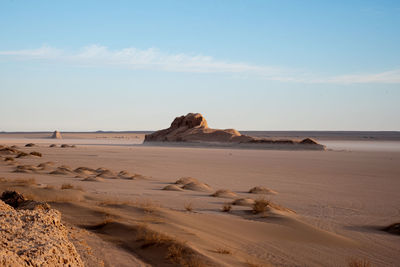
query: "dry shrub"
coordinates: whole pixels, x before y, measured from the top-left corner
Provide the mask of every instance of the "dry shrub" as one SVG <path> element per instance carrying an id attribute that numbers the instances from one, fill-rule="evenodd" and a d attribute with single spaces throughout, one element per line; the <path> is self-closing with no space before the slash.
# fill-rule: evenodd
<path id="1" fill-rule="evenodd" d="M 5 162 L 10 161 L 14 161 L 14 158 L 10 157 L 5 157 L 4 161 L 7 161 Z"/>
<path id="2" fill-rule="evenodd" d="M 63 184 L 62 183 L 61 188 L 62 190 L 67 189 L 72 189 L 81 191 L 85 191 L 84 190 L 83 188 L 79 186 L 75 186 L 71 184 L 67 183 Z"/>
<path id="3" fill-rule="evenodd" d="M 67 189 L 74 189 L 74 186 L 72 184 L 66 183 L 67 184 L 63 184 L 61 185 L 61 189 L 64 189 L 62 190 Z"/>
<path id="4" fill-rule="evenodd" d="M 173 241 L 172 240 L 172 239 L 166 235 L 152 230 L 145 224 L 144 224 L 137 226 L 137 238 L 136 236 L 137 241 L 142 241 L 143 243 L 140 248 L 146 248 L 152 246 L 158 246 L 166 244 Z"/>
<path id="5" fill-rule="evenodd" d="M 193 210 L 193 206 L 192 202 L 188 202 L 184 204 L 184 207 L 186 211 L 192 212 Z"/>
<path id="6" fill-rule="evenodd" d="M 231 255 L 232 253 L 230 250 L 221 248 L 219 248 L 214 251 L 215 252 L 221 254 L 227 255 Z"/>
<path id="7" fill-rule="evenodd" d="M 52 145 L 49 145 L 49 147 L 56 147 L 58 145 L 54 144 L 50 144 Z"/>
<path id="8" fill-rule="evenodd" d="M 146 224 L 142 224 L 137 227 L 137 240 L 142 242 L 141 248 L 144 249 L 153 246 L 163 246 L 167 248 L 166 259 L 172 263 L 178 264 L 180 266 L 205 266 L 202 262 L 186 244 L 185 242 L 181 242 L 167 235 L 153 230 L 149 228 Z"/>
<path id="9" fill-rule="evenodd" d="M 39 157 L 42 157 L 42 153 L 35 151 L 34 151 L 30 153 L 31 155 Z"/>
<path id="10" fill-rule="evenodd" d="M 200 258 L 196 257 L 192 251 L 183 243 L 178 242 L 174 242 L 168 247 L 166 259 L 172 263 L 180 266 L 195 267 L 201 267 L 206 266 Z"/>
<path id="11" fill-rule="evenodd" d="M 254 201 L 256 202 L 253 205 L 253 210 L 252 208 L 253 213 L 258 214 L 267 211 L 268 207 L 272 204 L 271 203 L 270 201 L 263 198 L 259 199 Z"/>
<path id="12" fill-rule="evenodd" d="M 359 259 L 353 258 L 348 260 L 348 267 L 372 267 L 371 263 L 368 260 L 364 259 Z"/>
<path id="13" fill-rule="evenodd" d="M 230 204 L 224 204 L 222 208 L 222 211 L 225 212 L 230 212 L 232 208 L 232 205 Z"/>
<path id="14" fill-rule="evenodd" d="M 136 203 L 134 203 L 146 213 L 154 213 L 152 212 L 156 211 L 159 206 L 159 205 L 154 202 L 150 200 L 144 199 L 146 200 L 136 200 Z"/>

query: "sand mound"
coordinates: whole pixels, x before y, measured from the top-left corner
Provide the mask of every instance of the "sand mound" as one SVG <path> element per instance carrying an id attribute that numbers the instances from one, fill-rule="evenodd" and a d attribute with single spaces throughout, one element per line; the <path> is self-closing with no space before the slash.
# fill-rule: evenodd
<path id="1" fill-rule="evenodd" d="M 79 174 L 86 175 L 94 175 L 98 173 L 96 170 L 88 167 L 79 167 L 75 169 L 74 172 Z"/>
<path id="2" fill-rule="evenodd" d="M 57 131 L 54 131 L 51 137 L 51 138 L 56 139 L 62 139 L 61 133 L 60 132 L 56 130 Z"/>
<path id="3" fill-rule="evenodd" d="M 37 165 L 37 168 L 43 170 L 45 170 L 49 168 L 49 167 L 54 165 L 54 162 L 49 161 L 47 162 L 41 163 Z"/>
<path id="4" fill-rule="evenodd" d="M 61 175 L 67 175 L 72 173 L 73 172 L 70 167 L 63 165 L 64 166 L 57 167 L 56 170 L 53 171 L 48 174 Z"/>
<path id="5" fill-rule="evenodd" d="M 259 186 L 258 186 L 251 188 L 249 191 L 249 193 L 256 194 L 277 194 L 277 192 L 272 190 L 265 187 Z"/>
<path id="6" fill-rule="evenodd" d="M 29 143 L 24 146 L 26 147 L 33 147 L 37 145 L 33 143 Z"/>
<path id="7" fill-rule="evenodd" d="M 68 234 L 67 230 L 61 223 L 61 214 L 56 210 L 51 209 L 47 210 L 15 210 L 0 200 L 0 266 L 84 266 L 75 248 L 68 238 Z"/>
<path id="8" fill-rule="evenodd" d="M 212 191 L 212 188 L 207 184 L 199 182 L 193 182 L 186 184 L 181 188 L 188 190 L 203 192 L 208 192 Z"/>
<path id="9" fill-rule="evenodd" d="M 196 179 L 191 177 L 183 177 L 179 179 L 175 182 L 175 184 L 179 184 L 184 185 L 191 183 L 198 183 L 200 182 Z"/>
<path id="10" fill-rule="evenodd" d="M 30 156 L 30 154 L 23 152 L 19 152 L 17 156 L 16 157 L 16 158 L 20 158 Z"/>
<path id="11" fill-rule="evenodd" d="M 232 205 L 243 206 L 253 206 L 255 204 L 255 200 L 250 198 L 241 198 L 234 200 L 232 203 Z"/>
<path id="12" fill-rule="evenodd" d="M 121 171 L 118 173 L 118 177 L 122 179 L 130 179 L 132 180 L 136 178 L 134 177 L 138 175 L 135 174 L 135 175 L 130 174 L 128 171 L 122 170 L 124 171 Z"/>
<path id="13" fill-rule="evenodd" d="M 40 152 L 34 151 L 29 153 L 31 154 L 30 155 L 38 157 L 42 157 L 42 154 Z"/>
<path id="14" fill-rule="evenodd" d="M 97 176 L 95 177 L 89 177 L 82 179 L 82 181 L 97 182 L 102 182 L 105 180 L 102 178 Z"/>
<path id="15" fill-rule="evenodd" d="M 48 146 L 52 148 L 53 147 L 57 147 L 57 145 L 55 144 L 51 144 Z"/>
<path id="16" fill-rule="evenodd" d="M 8 147 L 4 147 L 3 145 L 0 149 L 0 154 L 5 155 L 13 155 L 19 153 L 20 151 L 14 148 Z"/>
<path id="17" fill-rule="evenodd" d="M 183 189 L 176 185 L 172 184 L 173 185 L 168 185 L 163 188 L 162 190 L 173 191 L 183 191 Z"/>
<path id="18" fill-rule="evenodd" d="M 73 145 L 63 144 L 59 147 L 64 148 L 74 148 L 77 146 Z"/>
<path id="19" fill-rule="evenodd" d="M 185 116 L 176 117 L 169 128 L 157 131 L 151 134 L 146 134 L 144 142 L 189 142 L 196 143 L 220 143 L 243 144 L 247 144 L 247 146 L 257 146 L 264 145 L 265 148 L 288 149 L 325 150 L 324 146 L 309 138 L 307 138 L 301 141 L 287 140 L 274 140 L 263 138 L 258 138 L 240 134 L 236 129 L 210 129 L 204 117 L 198 113 L 189 113 Z"/>
<path id="20" fill-rule="evenodd" d="M 19 173 L 32 173 L 38 171 L 38 168 L 36 166 L 28 165 L 19 165 L 15 168 L 14 172 Z"/>
<path id="21" fill-rule="evenodd" d="M 228 198 L 236 198 L 237 196 L 237 194 L 229 190 L 222 189 L 224 190 L 218 190 L 214 193 L 212 195 L 213 197 Z"/>
<path id="22" fill-rule="evenodd" d="M 110 170 L 105 168 L 100 168 L 96 169 L 97 176 L 100 177 L 108 179 L 115 179 L 117 178 L 115 174 Z"/>

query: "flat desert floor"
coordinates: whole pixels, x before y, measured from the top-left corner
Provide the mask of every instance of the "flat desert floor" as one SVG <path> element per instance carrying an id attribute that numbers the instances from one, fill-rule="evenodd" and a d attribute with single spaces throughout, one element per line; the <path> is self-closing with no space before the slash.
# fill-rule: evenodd
<path id="1" fill-rule="evenodd" d="M 33 198 L 47 201 L 62 212 L 64 222 L 71 227 L 71 236 L 87 266 L 95 266 L 100 263 L 106 266 L 170 266 L 174 265 L 205 266 L 347 266 L 352 260 L 366 260 L 373 266 L 398 266 L 400 259 L 400 236 L 384 232 L 381 228 L 400 221 L 400 141 L 325 141 L 328 151 L 294 151 L 142 146 L 144 134 L 65 134 L 63 139 L 49 139 L 47 134 L 0 134 L 0 145 L 15 146 L 25 152 L 39 151 L 43 157 L 28 156 L 0 162 L 0 176 L 6 179 L 1 189 L 11 188 L 16 189 Z M 188 255 L 198 255 L 197 259 L 182 260 L 170 251 L 175 247 L 167 245 L 169 238 L 189 249 Z M 142 243 L 147 237 L 140 237 L 140 229 L 147 229 L 160 234 L 152 244 Z M 253 211 L 253 201 L 273 203 L 260 213 Z M 170 186 L 184 176 L 199 180 L 193 183 Z M 269 189 L 258 193 L 249 193 L 250 189 L 257 186 Z M 60 148 L 60 144 L 73 144 L 77 147 Z M 224 189 L 228 191 L 212 196 L 215 191 Z M 35 143 L 35 147 L 24 147 L 28 143 Z M 166 186 L 176 190 L 161 190 Z M 36 167 L 41 163 L 50 163 Z"/>

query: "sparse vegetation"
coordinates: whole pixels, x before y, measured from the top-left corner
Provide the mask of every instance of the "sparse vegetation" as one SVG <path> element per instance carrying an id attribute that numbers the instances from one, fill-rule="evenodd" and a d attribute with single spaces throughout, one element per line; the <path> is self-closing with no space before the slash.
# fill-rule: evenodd
<path id="1" fill-rule="evenodd" d="M 62 190 L 70 189 L 81 190 L 79 191 L 84 191 L 82 187 L 78 186 L 73 186 L 72 184 L 66 183 L 64 184 L 62 184 L 61 187 Z"/>
<path id="2" fill-rule="evenodd" d="M 173 240 L 169 237 L 161 233 L 151 230 L 146 224 L 142 224 L 137 227 L 137 238 L 136 236 L 137 241 L 139 241 L 143 242 L 141 246 L 141 248 L 146 248 L 152 246 L 160 245 L 165 244 L 172 241 Z"/>
<path id="3" fill-rule="evenodd" d="M 136 203 L 134 203 L 145 212 L 148 213 L 152 213 L 160 206 L 154 202 L 150 200 L 146 200 L 146 199 L 144 200 L 136 200 Z"/>
<path id="4" fill-rule="evenodd" d="M 74 189 L 74 186 L 72 184 L 66 183 L 67 184 L 63 184 L 61 185 L 61 189 L 64 189 L 62 190 L 67 189 Z"/>
<path id="5" fill-rule="evenodd" d="M 253 213 L 258 214 L 266 211 L 267 210 L 271 203 L 270 201 L 263 198 L 259 199 L 254 201 L 256 202 L 253 205 L 252 209 Z"/>
<path id="6" fill-rule="evenodd" d="M 230 212 L 232 208 L 232 205 L 230 204 L 224 204 L 222 208 L 222 211 L 225 212 Z"/>
<path id="7" fill-rule="evenodd" d="M 371 263 L 368 260 L 364 259 L 359 259 L 353 258 L 349 260 L 348 261 L 348 267 L 372 267 Z"/>
<path id="8" fill-rule="evenodd" d="M 230 255 L 233 253 L 230 251 L 230 250 L 222 248 L 217 248 L 219 249 L 217 249 L 213 251 L 219 254 Z"/>
<path id="9" fill-rule="evenodd" d="M 34 151 L 30 153 L 31 155 L 39 157 L 42 157 L 42 153 L 35 151 Z"/>
<path id="10" fill-rule="evenodd" d="M 205 266 L 201 259 L 195 255 L 192 249 L 187 246 L 185 242 L 179 241 L 165 234 L 150 229 L 147 225 L 143 224 L 137 227 L 137 241 L 142 242 L 141 248 L 144 249 L 154 246 L 162 246 L 167 248 L 166 259 L 170 262 L 176 264 L 180 266 L 197 267 Z"/>
<path id="11" fill-rule="evenodd" d="M 184 207 L 186 211 L 192 212 L 193 210 L 193 206 L 192 202 L 188 202 L 184 204 Z"/>

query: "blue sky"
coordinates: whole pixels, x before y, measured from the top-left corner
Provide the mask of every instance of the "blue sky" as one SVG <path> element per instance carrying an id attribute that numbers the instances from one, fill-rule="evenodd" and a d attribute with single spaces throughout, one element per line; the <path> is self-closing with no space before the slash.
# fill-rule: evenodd
<path id="1" fill-rule="evenodd" d="M 167 127 L 174 117 L 191 112 L 202 112 L 212 127 L 246 130 L 400 130 L 400 1 L 162 1 L 0 1 L 0 99 L 0 131 L 71 130 L 149 130 Z"/>

